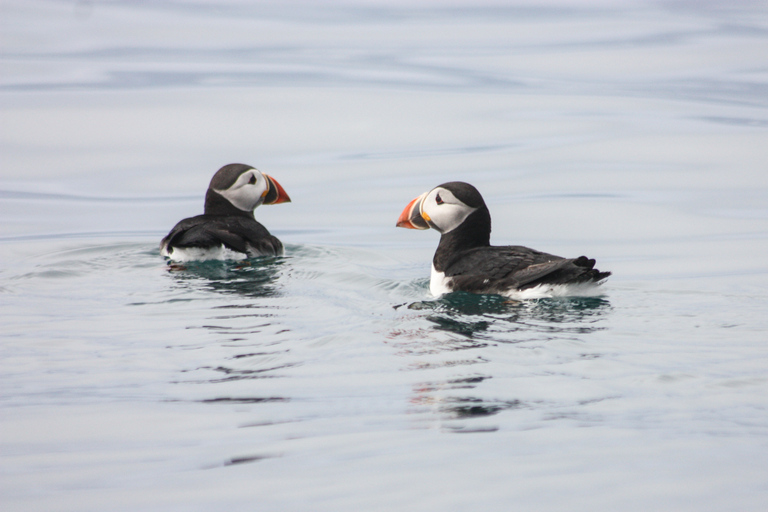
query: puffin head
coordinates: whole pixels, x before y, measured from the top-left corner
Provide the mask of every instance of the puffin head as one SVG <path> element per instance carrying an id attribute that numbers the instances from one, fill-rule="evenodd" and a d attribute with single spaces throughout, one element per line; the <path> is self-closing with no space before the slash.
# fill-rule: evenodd
<path id="1" fill-rule="evenodd" d="M 278 182 L 271 177 L 250 166 L 242 164 L 230 164 L 219 169 L 213 177 L 209 185 L 209 191 L 213 191 L 227 200 L 232 206 L 244 212 L 251 212 L 262 204 L 277 204 L 290 201 L 289 196 Z"/>
<path id="2" fill-rule="evenodd" d="M 412 200 L 405 208 L 398 219 L 396 226 L 412 229 L 425 229 L 432 228 L 443 234 L 451 232 L 463 223 L 466 218 L 485 204 L 482 197 L 475 187 L 465 182 L 449 182 L 438 186 Z"/>

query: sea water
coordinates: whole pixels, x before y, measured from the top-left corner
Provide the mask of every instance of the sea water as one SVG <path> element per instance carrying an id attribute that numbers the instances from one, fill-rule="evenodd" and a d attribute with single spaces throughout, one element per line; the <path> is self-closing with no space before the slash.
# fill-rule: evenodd
<path id="1" fill-rule="evenodd" d="M 511 510 L 762 511 L 768 501 L 768 72 L 768 9 L 760 2 L 299 2 L 102 2 L 25 0 L 2 3 L 0 225 L 0 506 L 9 511 L 199 510 L 416 511 Z M 522 300 L 460 293 L 434 298 L 427 288 L 437 232 L 395 229 L 396 218 L 410 200 L 442 182 L 469 181 L 481 191 L 493 215 L 492 243 L 522 245 L 571 258 L 584 254 L 612 273 L 600 296 Z M 201 213 L 205 189 L 216 168 L 235 161 L 254 165 L 282 183 L 293 202 L 256 209 L 256 217 L 287 245 L 284 257 L 170 265 L 159 255 L 158 242 L 179 219 Z"/>

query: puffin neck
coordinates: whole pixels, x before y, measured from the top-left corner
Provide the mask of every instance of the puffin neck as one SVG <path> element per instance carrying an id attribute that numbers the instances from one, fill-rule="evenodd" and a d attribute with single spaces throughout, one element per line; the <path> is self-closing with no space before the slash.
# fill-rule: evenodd
<path id="1" fill-rule="evenodd" d="M 248 212 L 241 210 L 233 205 L 225 198 L 214 190 L 209 188 L 206 193 L 204 211 L 205 215 L 246 216 L 244 217 L 254 218 L 253 211 Z"/>
<path id="2" fill-rule="evenodd" d="M 442 271 L 450 264 L 457 254 L 473 248 L 490 246 L 491 219 L 488 208 L 484 205 L 468 216 L 461 225 L 449 232 L 441 235 L 439 244 L 433 259 L 435 270 Z"/>

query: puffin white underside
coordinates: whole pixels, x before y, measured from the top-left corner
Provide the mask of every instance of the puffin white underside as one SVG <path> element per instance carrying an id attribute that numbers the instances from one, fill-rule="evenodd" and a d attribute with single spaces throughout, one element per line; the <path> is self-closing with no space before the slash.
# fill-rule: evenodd
<path id="1" fill-rule="evenodd" d="M 435 268 L 433 263 L 431 267 L 430 286 L 430 290 L 431 294 L 437 297 L 444 294 L 452 291 L 452 288 L 449 287 L 448 282 L 451 278 L 446 278 L 444 272 L 438 272 Z"/>
<path id="2" fill-rule="evenodd" d="M 169 252 L 165 248 L 161 249 L 161 255 L 167 257 L 172 260 L 178 262 L 200 261 L 219 260 L 241 260 L 250 258 L 247 254 L 232 250 L 222 245 L 214 248 L 176 248 Z"/>
<path id="3" fill-rule="evenodd" d="M 564 284 L 544 284 L 523 290 L 510 290 L 500 294 L 513 299 L 520 300 L 542 298 L 565 297 L 579 297 L 598 296 L 602 294 L 600 290 L 600 283 L 592 282 L 588 283 Z M 430 290 L 431 294 L 437 297 L 446 293 L 453 291 L 450 285 L 451 278 L 445 276 L 444 272 L 437 272 L 433 265 L 431 269 L 430 286 Z"/>
<path id="4" fill-rule="evenodd" d="M 542 298 L 567 297 L 591 297 L 603 295 L 599 283 L 577 283 L 575 284 L 562 284 L 552 285 L 544 284 L 523 290 L 511 290 L 502 294 L 503 296 L 514 299 L 519 300 Z"/>

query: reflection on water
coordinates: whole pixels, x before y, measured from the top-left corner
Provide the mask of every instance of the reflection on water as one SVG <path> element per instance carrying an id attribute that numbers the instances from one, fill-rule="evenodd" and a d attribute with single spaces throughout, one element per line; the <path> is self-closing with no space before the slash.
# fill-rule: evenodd
<path id="1" fill-rule="evenodd" d="M 235 368 L 222 365 L 214 367 L 206 366 L 199 368 L 203 370 L 211 370 L 223 375 L 221 378 L 210 378 L 205 381 L 209 383 L 230 382 L 234 381 L 271 378 L 275 378 L 274 371 L 291 367 L 297 365 L 297 363 L 284 363 L 257 369 L 250 368 L 246 369 L 240 368 Z M 263 359 L 272 360 L 274 357 L 274 353 L 265 353 L 258 354 L 244 354 L 236 355 L 230 359 L 241 359 L 245 357 L 249 357 L 256 361 L 262 362 Z"/>
<path id="2" fill-rule="evenodd" d="M 515 408 L 521 405 L 520 400 L 514 400 L 494 403 L 490 403 L 479 398 L 472 398 L 450 397 L 444 401 L 442 410 L 453 415 L 458 419 L 481 417 L 493 415 L 505 409 Z"/>
<path id="3" fill-rule="evenodd" d="M 188 262 L 183 264 L 167 263 L 168 275 L 179 293 L 192 296 L 194 292 L 203 292 L 205 301 L 210 301 L 202 316 L 193 317 L 193 325 L 187 325 L 185 329 L 202 331 L 211 335 L 202 337 L 204 341 L 176 346 L 188 350 L 213 350 L 211 356 L 202 360 L 194 367 L 183 372 L 188 376 L 179 380 L 177 384 L 231 384 L 279 377 L 277 371 L 301 364 L 295 360 L 289 360 L 291 351 L 283 346 L 283 333 L 290 332 L 279 313 L 281 306 L 276 300 L 284 294 L 279 280 L 286 268 L 287 258 L 261 257 L 240 261 L 214 261 Z M 247 386 L 237 390 L 214 391 L 214 397 L 197 400 L 204 403 L 254 404 L 289 401 L 286 397 L 242 395 L 253 392 L 253 386 Z"/>
<path id="4" fill-rule="evenodd" d="M 464 420 L 491 417 L 503 411 L 523 407 L 521 400 L 491 400 L 469 395 L 469 396 L 459 394 L 474 389 L 482 382 L 491 377 L 484 375 L 473 375 L 465 378 L 449 379 L 442 381 L 434 381 L 424 382 L 414 386 L 410 403 L 414 408 L 414 412 L 426 411 L 436 416 L 441 420 L 451 422 L 443 427 L 453 431 L 467 432 L 473 429 L 462 423 L 453 422 L 453 420 Z M 494 431 L 498 428 L 486 426 L 476 431 Z M 458 393 L 445 395 L 446 391 L 454 391 Z"/>
<path id="5" fill-rule="evenodd" d="M 284 258 L 276 257 L 262 257 L 239 261 L 211 261 L 189 262 L 182 265 L 168 262 L 168 271 L 178 284 L 185 287 L 192 286 L 196 288 L 228 294 L 235 294 L 253 298 L 259 298 L 275 296 L 280 292 L 277 283 L 281 267 L 285 262 Z"/>
<path id="6" fill-rule="evenodd" d="M 387 337 L 408 354 L 421 354 L 483 348 L 491 344 L 527 341 L 532 333 L 549 335 L 553 339 L 565 334 L 585 334 L 605 329 L 600 322 L 611 309 L 610 302 L 606 298 L 591 297 L 557 298 L 513 301 L 497 295 L 483 295 L 459 292 L 445 295 L 436 300 L 415 302 L 408 305 L 407 309 L 418 312 L 419 316 L 403 318 L 406 324 L 409 319 L 428 321 L 428 326 L 420 322 L 416 328 L 400 327 L 391 331 Z"/>
<path id="7" fill-rule="evenodd" d="M 471 347 L 485 346 L 477 340 L 479 334 L 490 331 L 500 332 L 531 331 L 539 331 L 556 333 L 586 333 L 604 329 L 596 324 L 611 307 L 607 299 L 595 297 L 552 298 L 521 301 L 513 301 L 498 295 L 482 295 L 459 292 L 445 295 L 434 301 L 417 302 L 409 305 L 409 309 L 431 311 L 426 319 L 434 324 L 434 328 L 451 332 L 475 340 Z"/>
<path id="8" fill-rule="evenodd" d="M 454 432 L 494 432 L 498 427 L 484 423 L 480 427 L 465 421 L 492 417 L 503 411 L 529 408 L 523 401 L 514 397 L 494 398 L 484 397 L 487 387 L 483 384 L 494 377 L 494 356 L 501 353 L 509 358 L 509 350 L 516 345 L 526 349 L 533 342 L 539 344 L 605 329 L 600 323 L 611 310 L 610 302 L 604 298 L 593 297 L 579 298 L 561 298 L 513 301 L 498 295 L 481 295 L 466 293 L 451 293 L 434 300 L 411 303 L 404 309 L 416 313 L 416 317 L 405 317 L 405 323 L 412 321 L 417 324 L 414 328 L 400 328 L 390 332 L 388 342 L 397 347 L 399 355 L 407 358 L 406 370 L 438 373 L 450 367 L 463 367 L 473 372 L 467 377 L 429 380 L 414 386 L 410 400 L 415 412 L 425 412 L 439 419 L 441 428 Z M 457 352 L 467 354 L 457 358 Z"/>
<path id="9" fill-rule="evenodd" d="M 229 466 L 233 465 L 251 463 L 260 461 L 266 459 L 272 458 L 278 455 L 251 455 L 249 456 L 234 457 L 224 462 L 223 466 Z"/>
<path id="10" fill-rule="evenodd" d="M 289 400 L 288 398 L 280 397 L 241 397 L 237 398 L 227 397 L 223 397 L 219 398 L 200 400 L 205 403 L 226 403 L 249 404 L 255 403 L 276 402 L 284 402 Z"/>

